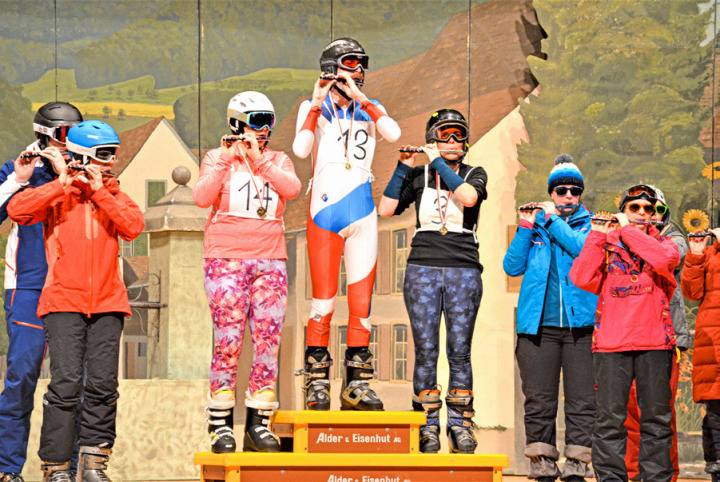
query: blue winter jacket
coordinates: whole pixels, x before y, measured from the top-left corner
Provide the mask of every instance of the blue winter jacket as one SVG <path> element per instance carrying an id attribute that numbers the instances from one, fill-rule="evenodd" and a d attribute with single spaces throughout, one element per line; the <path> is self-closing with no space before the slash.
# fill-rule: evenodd
<path id="1" fill-rule="evenodd" d="M 543 211 L 537 214 L 533 228 L 518 227 L 517 232 L 503 260 L 504 271 L 510 276 L 524 275 L 517 308 L 517 334 L 537 334 L 541 323 L 551 261 L 551 248 L 555 250 L 558 275 L 562 288 L 562 309 L 566 312 L 571 328 L 593 326 L 598 297 L 573 285 L 569 278 L 569 272 L 575 259 L 579 254 L 591 229 L 590 213 L 583 205 L 565 221 L 554 213 L 546 222 Z"/>

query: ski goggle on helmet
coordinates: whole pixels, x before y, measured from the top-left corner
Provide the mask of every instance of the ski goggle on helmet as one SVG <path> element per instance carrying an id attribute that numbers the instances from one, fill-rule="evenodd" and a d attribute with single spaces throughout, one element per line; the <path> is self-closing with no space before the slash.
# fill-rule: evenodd
<path id="1" fill-rule="evenodd" d="M 112 163 L 116 160 L 120 142 L 119 138 L 110 125 L 100 121 L 86 121 L 72 127 L 68 133 L 66 145 L 74 160 L 79 160 L 84 165 L 90 164 L 92 160 L 102 165 L 108 165 Z"/>
<path id="2" fill-rule="evenodd" d="M 428 133 L 428 138 L 433 141 L 438 142 L 449 142 L 452 138 L 457 142 L 466 142 L 469 136 L 468 130 L 466 125 L 458 123 L 444 123 L 434 126 Z"/>
<path id="3" fill-rule="evenodd" d="M 67 135 L 69 131 L 72 126 L 68 125 L 57 126 L 53 127 L 44 126 L 33 122 L 33 129 L 36 133 L 47 136 L 62 144 L 65 144 L 67 139 Z"/>
<path id="4" fill-rule="evenodd" d="M 338 58 L 338 66 L 346 70 L 353 71 L 360 69 L 364 72 L 364 71 L 368 69 L 369 63 L 369 58 L 366 54 L 351 53 L 343 55 Z"/>
<path id="5" fill-rule="evenodd" d="M 245 124 L 254 130 L 259 131 L 267 127 L 271 132 L 274 128 L 275 124 L 275 116 L 274 112 L 262 111 L 255 111 L 251 112 L 245 112 L 237 113 L 231 117 Z"/>

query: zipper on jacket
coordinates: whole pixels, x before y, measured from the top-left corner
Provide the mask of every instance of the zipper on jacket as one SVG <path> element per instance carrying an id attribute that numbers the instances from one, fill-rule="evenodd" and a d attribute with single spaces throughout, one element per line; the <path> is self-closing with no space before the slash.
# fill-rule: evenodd
<path id="1" fill-rule="evenodd" d="M 87 316 L 89 318 L 91 317 L 92 309 L 92 303 L 94 291 L 93 281 L 94 255 L 94 215 L 93 217 L 94 210 L 94 206 L 91 201 L 86 211 L 86 216 L 89 209 L 90 213 L 90 239 L 91 243 L 90 258 L 89 283 L 90 283 L 90 295 Z"/>
<path id="2" fill-rule="evenodd" d="M 562 318 L 563 314 L 563 301 L 561 277 L 560 268 L 559 264 L 560 264 L 558 259 L 556 259 L 556 267 L 558 278 L 559 303 L 560 311 L 560 318 L 559 320 L 560 328 L 563 328 L 563 322 Z"/>

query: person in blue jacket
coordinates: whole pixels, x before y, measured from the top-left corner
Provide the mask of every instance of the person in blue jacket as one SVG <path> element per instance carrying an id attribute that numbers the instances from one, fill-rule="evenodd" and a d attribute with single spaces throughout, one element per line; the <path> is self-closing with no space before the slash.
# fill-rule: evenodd
<path id="1" fill-rule="evenodd" d="M 3 390 L 0 394 L 0 482 L 23 482 L 21 472 L 25 464 L 34 394 L 45 354 L 46 342 L 43 322 L 36 314 L 40 294 L 46 280 L 47 264 L 42 223 L 23 226 L 13 223 L 9 232 L 5 256 L 5 297 L 4 304 L 9 342 L 7 356 L 7 370 Z M 69 158 L 65 145 L 66 136 L 69 128 L 83 120 L 81 113 L 75 106 L 64 102 L 51 102 L 40 107 L 34 118 L 33 127 L 37 140 L 26 148 L 17 159 L 6 162 L 0 169 L 0 223 L 8 217 L 6 207 L 11 197 L 27 186 L 38 186 L 54 180 L 61 168 Z"/>
<path id="2" fill-rule="evenodd" d="M 561 154 L 556 159 L 548 180 L 548 191 L 553 201 L 527 204 L 519 209 L 520 224 L 503 260 L 504 271 L 510 276 L 524 275 L 517 308 L 517 339 L 516 353 L 524 396 L 526 444 L 525 454 L 530 460 L 529 478 L 547 482 L 560 478 L 565 481 L 578 482 L 592 475 L 589 465 L 591 461 L 591 434 L 595 416 L 594 372 L 591 346 L 597 296 L 577 288 L 569 281 L 569 272 L 591 229 L 591 214 L 580 201 L 584 186 L 582 174 L 568 154 Z M 559 453 L 556 447 L 556 422 L 561 369 L 562 370 L 565 405 L 565 464 L 561 473 L 557 465 Z"/>

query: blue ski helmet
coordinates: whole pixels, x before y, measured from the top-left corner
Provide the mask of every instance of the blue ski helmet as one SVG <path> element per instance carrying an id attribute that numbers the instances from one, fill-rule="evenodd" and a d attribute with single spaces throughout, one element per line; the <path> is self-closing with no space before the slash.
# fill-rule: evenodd
<path id="1" fill-rule="evenodd" d="M 102 164 L 109 164 L 115 160 L 120 143 L 119 137 L 111 126 L 104 122 L 95 120 L 91 120 L 82 122 L 72 127 L 68 133 L 66 145 L 74 160 L 80 160 L 83 165 L 89 164 L 91 158 Z"/>

